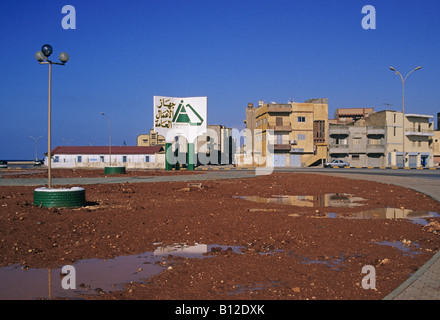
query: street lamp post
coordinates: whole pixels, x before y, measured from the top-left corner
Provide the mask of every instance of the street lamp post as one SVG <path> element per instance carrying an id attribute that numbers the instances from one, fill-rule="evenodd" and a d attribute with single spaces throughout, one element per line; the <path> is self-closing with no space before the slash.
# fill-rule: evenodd
<path id="1" fill-rule="evenodd" d="M 109 125 L 109 162 L 110 162 L 109 166 L 111 166 L 111 123 L 110 119 L 107 115 L 102 112 L 100 112 L 100 114 L 107 118 Z"/>
<path id="2" fill-rule="evenodd" d="M 48 102 L 48 188 L 50 189 L 52 185 L 51 182 L 51 90 L 52 64 L 60 65 L 64 65 L 69 59 L 69 55 L 63 51 L 59 56 L 60 63 L 49 60 L 49 56 L 53 53 L 53 49 L 51 45 L 46 44 L 42 46 L 41 51 L 38 51 L 35 55 L 36 60 L 41 64 L 49 64 L 49 79 Z"/>
<path id="3" fill-rule="evenodd" d="M 390 70 L 394 71 L 395 73 L 399 75 L 402 81 L 402 132 L 403 130 L 402 137 L 402 144 L 403 164 L 404 169 L 406 166 L 405 142 L 405 96 L 404 94 L 405 82 L 408 76 L 415 71 L 420 70 L 422 66 L 419 66 L 413 70 L 408 73 L 404 78 L 399 71 L 392 67 L 390 67 Z"/>
<path id="4" fill-rule="evenodd" d="M 37 141 L 41 138 L 43 137 L 41 136 L 40 136 L 37 138 L 36 138 L 32 136 L 29 137 L 32 138 L 35 142 L 35 160 L 38 160 L 37 153 Z"/>

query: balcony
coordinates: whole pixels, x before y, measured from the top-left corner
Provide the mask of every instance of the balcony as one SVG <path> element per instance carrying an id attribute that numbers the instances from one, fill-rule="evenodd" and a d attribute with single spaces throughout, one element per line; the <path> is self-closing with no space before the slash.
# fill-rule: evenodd
<path id="1" fill-rule="evenodd" d="M 372 153 L 379 154 L 384 154 L 386 149 L 384 144 L 367 144 L 367 148 L 366 152 L 369 154 L 374 154 Z"/>
<path id="2" fill-rule="evenodd" d="M 385 128 L 383 127 L 367 127 L 367 135 L 385 135 Z"/>
<path id="3" fill-rule="evenodd" d="M 284 125 L 269 125 L 267 126 L 267 130 L 280 131 L 289 131 L 289 133 L 292 129 L 290 125 L 286 125 L 282 124 Z"/>
<path id="4" fill-rule="evenodd" d="M 289 144 L 274 144 L 273 147 L 274 147 L 274 151 L 282 151 L 289 152 L 291 149 L 291 145 Z"/>
<path id="5" fill-rule="evenodd" d="M 332 154 L 348 154 L 349 152 L 349 146 L 346 144 L 330 144 L 329 147 L 329 153 Z"/>
<path id="6" fill-rule="evenodd" d="M 416 129 L 409 128 L 405 129 L 405 135 L 408 136 L 426 136 L 424 137 L 434 136 L 434 130 L 432 129 Z"/>
<path id="7" fill-rule="evenodd" d="M 349 135 L 349 127 L 347 126 L 338 126 L 334 125 L 329 127 L 329 135 Z"/>

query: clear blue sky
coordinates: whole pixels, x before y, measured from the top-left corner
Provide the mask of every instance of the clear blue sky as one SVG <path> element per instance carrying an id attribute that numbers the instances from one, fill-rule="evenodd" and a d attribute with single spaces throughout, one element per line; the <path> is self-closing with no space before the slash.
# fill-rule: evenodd
<path id="1" fill-rule="evenodd" d="M 99 112 L 107 113 L 112 123 L 112 145 L 135 145 L 137 136 L 153 127 L 153 95 L 185 97 L 208 96 L 208 124 L 220 124 L 239 129 L 244 129 L 245 108 L 249 102 L 257 104 L 259 100 L 285 102 L 291 99 L 299 103 L 311 98 L 328 98 L 331 118 L 336 108 L 373 107 L 377 110 L 386 109 L 384 103 L 392 104 L 391 109 L 401 110 L 402 87 L 400 78 L 388 69 L 392 65 L 404 75 L 421 64 L 422 68 L 407 79 L 405 90 L 405 109 L 407 113 L 437 114 L 440 110 L 440 0 L 343 0 L 312 0 L 304 1 L 282 0 L 55 0 L 38 1 L 22 0 L 2 0 L 0 4 L 1 77 L 0 82 L 0 159 L 33 159 L 36 145 L 29 136 L 44 136 L 38 142 L 39 158 L 47 151 L 47 109 L 48 67 L 37 63 L 33 55 L 47 42 L 54 47 L 54 61 L 63 50 L 71 56 L 67 66 L 53 66 L 52 123 L 52 147 L 61 145 L 108 145 L 108 122 Z M 364 30 L 361 25 L 363 5 L 373 5 L 376 10 L 376 30 Z M 61 23 L 64 16 L 61 12 L 63 5 L 73 5 L 76 10 L 76 30 L 63 30 Z"/>

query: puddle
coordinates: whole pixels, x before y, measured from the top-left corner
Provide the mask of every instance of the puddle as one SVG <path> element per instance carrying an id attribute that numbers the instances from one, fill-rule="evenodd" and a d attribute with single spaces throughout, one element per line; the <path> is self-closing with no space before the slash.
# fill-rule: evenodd
<path id="1" fill-rule="evenodd" d="M 417 210 L 390 208 L 379 208 L 375 209 L 367 210 L 354 213 L 350 213 L 350 216 L 341 215 L 336 213 L 328 213 L 327 218 L 336 218 L 359 219 L 407 219 L 414 223 L 424 225 L 428 224 L 426 218 L 436 217 L 440 217 L 440 215 L 436 212 Z"/>
<path id="2" fill-rule="evenodd" d="M 265 289 L 275 287 L 280 285 L 280 281 L 270 281 L 267 283 L 259 283 L 247 285 L 236 285 L 234 286 L 234 290 L 227 292 L 222 292 L 220 293 L 225 293 L 228 295 L 234 295 L 241 294 L 249 292 L 264 290 Z"/>
<path id="3" fill-rule="evenodd" d="M 419 247 L 420 249 L 420 245 L 416 243 L 405 244 L 401 241 L 384 241 L 380 242 L 372 242 L 379 245 L 381 245 L 390 246 L 396 248 L 401 251 L 404 252 L 404 255 L 409 255 L 411 256 L 416 254 L 420 254 L 423 252 L 417 251 L 413 251 L 414 248 L 418 249 Z"/>
<path id="4" fill-rule="evenodd" d="M 212 248 L 220 247 L 223 251 L 230 248 L 235 252 L 239 253 L 242 248 L 238 246 L 233 246 L 197 244 L 193 246 L 175 244 L 171 246 L 158 246 L 155 251 L 128 256 L 122 256 L 111 259 L 94 259 L 80 260 L 74 264 L 76 275 L 76 289 L 62 289 L 61 268 L 51 269 L 24 269 L 17 265 L 0 268 L 0 300 L 27 300 L 61 298 L 75 299 L 79 294 L 96 294 L 100 292 L 117 291 L 122 289 L 124 284 L 132 282 L 142 282 L 150 277 L 159 273 L 170 266 L 173 262 L 167 261 L 169 255 L 190 258 L 202 258 L 211 257 L 203 254 L 210 252 Z M 163 265 L 164 260 L 167 264 Z"/>
<path id="5" fill-rule="evenodd" d="M 360 197 L 355 197 L 351 194 L 341 193 L 329 193 L 331 194 L 317 195 L 319 196 L 299 195 L 275 195 L 270 198 L 266 198 L 257 196 L 234 196 L 235 198 L 239 198 L 250 201 L 262 203 L 279 204 L 296 206 L 303 207 L 340 207 L 349 208 L 353 207 L 362 206 L 363 204 L 357 202 L 366 200 Z"/>

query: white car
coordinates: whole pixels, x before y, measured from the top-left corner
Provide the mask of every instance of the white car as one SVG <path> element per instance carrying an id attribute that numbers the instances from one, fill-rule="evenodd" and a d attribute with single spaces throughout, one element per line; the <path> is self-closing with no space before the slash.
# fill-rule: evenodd
<path id="1" fill-rule="evenodd" d="M 324 163 L 324 167 L 348 167 L 351 165 L 347 162 L 342 160 L 336 159 L 333 160 L 329 162 Z"/>

